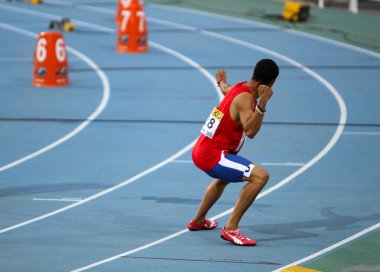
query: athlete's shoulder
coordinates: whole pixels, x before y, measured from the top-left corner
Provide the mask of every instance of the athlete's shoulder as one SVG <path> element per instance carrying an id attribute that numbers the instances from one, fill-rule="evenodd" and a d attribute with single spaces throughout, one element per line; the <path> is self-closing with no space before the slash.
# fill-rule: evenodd
<path id="1" fill-rule="evenodd" d="M 246 92 L 250 93 L 250 89 L 244 84 L 247 82 L 239 82 L 237 83 L 231 87 L 231 90 L 229 91 L 231 94 L 235 94 L 236 95 L 242 92 Z"/>
<path id="2" fill-rule="evenodd" d="M 232 105 L 238 109 L 238 110 L 247 109 L 251 108 L 251 106 L 254 101 L 254 99 L 251 91 L 241 90 L 243 91 L 236 93 L 232 101 Z M 249 90 L 249 88 L 247 89 Z"/>

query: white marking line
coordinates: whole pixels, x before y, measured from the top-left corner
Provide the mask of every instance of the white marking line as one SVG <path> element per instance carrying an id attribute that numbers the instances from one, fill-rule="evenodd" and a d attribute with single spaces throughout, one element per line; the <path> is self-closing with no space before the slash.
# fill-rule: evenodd
<path id="1" fill-rule="evenodd" d="M 44 214 L 40 216 L 20 223 L 0 230 L 0 234 L 13 230 L 32 223 L 45 219 L 73 208 L 93 200 L 114 191 L 131 183 L 155 171 L 164 166 L 176 158 L 181 156 L 193 147 L 195 141 L 194 141 L 170 157 L 165 160 L 142 172 L 114 186 L 74 203 L 51 212 Z"/>
<path id="2" fill-rule="evenodd" d="M 328 143 L 318 154 L 302 167 L 280 182 L 260 194 L 257 198 L 258 199 L 276 190 L 307 170 L 327 154 L 337 142 L 341 135 L 346 124 L 347 110 L 344 101 L 337 90 L 325 79 L 313 71 L 299 63 L 283 55 L 265 48 L 243 41 L 216 33 L 203 30 L 199 33 L 227 41 L 265 53 L 276 57 L 294 66 L 299 68 L 322 83 L 333 95 L 338 103 L 340 111 L 340 117 L 339 124 L 333 136 Z M 187 229 L 185 229 L 151 243 L 130 251 L 109 258 L 75 270 L 73 271 L 82 271 L 114 260 L 150 247 L 171 239 L 187 232 Z M 230 209 L 211 218 L 213 219 L 217 219 L 226 215 L 232 212 L 233 208 Z"/>
<path id="3" fill-rule="evenodd" d="M 341 134 L 341 130 L 343 130 L 346 118 L 346 114 L 345 105 L 339 94 L 333 87 L 333 86 L 317 74 L 310 70 L 304 67 L 300 64 L 282 55 L 264 48 L 259 47 L 252 45 L 255 49 L 282 58 L 289 63 L 295 65 L 305 71 L 309 71 L 308 73 L 324 84 L 333 94 L 338 101 L 340 108 L 341 114 L 339 119 L 345 121 L 339 123 L 343 124 L 342 128 L 338 127 L 334 135 L 330 141 L 324 149 L 316 156 L 303 167 L 276 185 L 261 193 L 258 197 L 258 199 L 268 194 L 284 185 L 297 176 L 305 171 L 323 157 L 335 144 Z M 147 245 L 141 247 L 137 249 L 129 251 L 129 254 L 136 252 L 173 238 L 187 232 L 187 229 L 186 229 L 156 241 Z M 88 266 L 84 269 L 76 270 L 77 271 L 81 271 L 118 258 L 121 256 L 125 256 L 127 254 L 121 254 L 110 258 L 105 261 L 104 260 L 94 264 Z M 233 208 L 232 208 L 212 218 L 216 219 L 221 217 L 227 214 L 231 213 Z M 216 34 L 218 34 L 206 31 L 201 32 Z M 238 41 L 240 40 L 230 38 L 233 40 Z M 241 41 L 244 44 L 250 44 L 245 42 Z M 83 202 L 82 201 L 75 203 L 75 204 Z M 200 65 L 197 69 L 201 69 Z M 221 35 L 215 35 L 218 36 L 223 36 Z"/>
<path id="4" fill-rule="evenodd" d="M 179 7 L 167 6 L 159 4 L 150 4 L 150 6 L 154 6 L 160 8 L 170 10 L 177 10 L 186 13 L 191 13 L 208 17 L 215 17 L 215 18 L 228 20 L 234 22 L 238 22 L 249 25 L 253 26 L 257 26 L 269 29 L 282 31 L 290 33 L 294 35 L 306 37 L 312 39 L 326 43 L 335 45 L 372 56 L 376 58 L 380 58 L 380 54 L 372 51 L 349 44 L 327 38 L 308 33 L 292 29 L 285 28 L 260 22 L 255 22 L 250 20 L 237 18 L 225 15 L 223 15 L 196 10 L 193 10 Z"/>
<path id="5" fill-rule="evenodd" d="M 305 37 L 327 43 L 335 45 L 349 49 L 355 51 L 369 55 L 376 58 L 380 58 L 380 54 L 372 51 L 349 44 L 348 44 L 327 38 L 318 36 L 313 34 L 302 32 L 297 30 L 289 29 L 281 29 L 281 30 L 292 34 Z M 214 14 L 211 16 L 222 18 L 233 21 L 239 21 L 243 23 L 250 24 L 256 26 L 262 26 L 271 29 L 279 29 L 279 27 L 263 23 L 249 21 L 244 19 L 237 19 L 229 16 Z M 199 14 L 203 14 L 205 16 L 210 16 L 211 13 L 193 10 L 183 9 L 184 8 L 170 7 L 166 6 L 163 8 L 172 9 L 178 9 L 184 12 Z M 279 272 L 283 270 L 284 268 L 298 264 L 306 261 L 306 258 L 298 262 L 293 263 L 287 266 L 274 271 Z M 380 227 L 380 223 L 376 225 L 363 231 L 361 235 L 365 234 L 367 230 L 372 232 L 372 230 Z M 347 132 L 343 132 L 343 134 L 350 135 L 371 135 L 373 134 L 359 134 Z M 333 246 L 326 248 L 332 250 L 336 247 Z M 347 242 L 345 243 L 352 241 L 347 239 L 343 241 Z M 355 239 L 360 236 L 351 236 Z M 323 252 L 317 256 L 326 253 Z M 334 245 L 340 246 L 339 243 Z M 156 5 L 158 6 L 163 7 L 160 5 Z M 315 258 L 316 256 L 311 257 Z M 150 4 L 155 5 L 157 4 Z"/>
<path id="6" fill-rule="evenodd" d="M 99 7 L 86 5 L 85 4 L 81 4 L 69 2 L 57 0 L 46 0 L 43 2 L 53 4 L 60 5 L 71 8 L 79 8 L 84 10 L 93 11 L 98 12 L 96 13 L 110 14 L 115 15 L 115 10 L 111 10 Z"/>
<path id="7" fill-rule="evenodd" d="M 173 10 L 177 10 L 181 12 L 187 13 L 191 13 L 208 17 L 213 17 L 217 18 L 245 24 L 253 26 L 257 26 L 269 29 L 282 31 L 290 33 L 294 35 L 301 36 L 342 47 L 372 56 L 380 59 L 380 54 L 372 51 L 349 44 L 327 38 L 304 32 L 292 29 L 284 28 L 264 23 L 251 21 L 249 20 L 231 17 L 232 16 L 223 15 L 212 13 L 202 11 L 183 8 L 151 3 L 150 5 L 159 8 Z M 149 16 L 148 20 L 155 23 L 178 28 L 186 29 L 190 31 L 196 31 L 198 28 L 186 26 L 176 23 L 153 18 Z M 86 10 L 90 10 L 105 14 L 110 14 L 114 15 L 116 11 L 98 7 L 94 7 L 82 4 L 76 4 L 75 7 L 80 8 Z M 69 6 L 74 4 L 72 3 L 63 1 L 55 0 L 45 0 L 45 2 L 52 3 Z"/>
<path id="8" fill-rule="evenodd" d="M 367 50 L 354 47 L 355 46 L 350 46 L 342 43 L 333 41 L 325 38 L 319 38 L 316 36 L 310 34 L 306 34 L 299 32 L 292 30 L 294 31 L 288 31 L 302 36 L 306 36 L 323 41 L 330 43 L 334 43 L 338 45 L 359 51 L 370 55 L 375 55 L 373 56 L 380 57 L 377 54 Z M 133 253 L 144 249 L 173 238 L 187 232 L 187 230 L 183 230 L 181 231 L 176 233 L 171 236 L 167 236 L 165 240 L 165 238 L 158 240 L 155 242 L 148 244 L 145 246 L 138 248 L 133 251 L 127 251 L 128 255 Z M 125 254 L 122 254 L 115 256 L 108 259 L 107 258 L 107 262 L 118 258 L 127 255 Z M 88 266 L 82 268 L 74 271 L 82 271 L 87 269 L 93 267 L 92 265 Z"/>
<path id="9" fill-rule="evenodd" d="M 33 198 L 34 201 L 45 201 L 62 202 L 77 202 L 82 200 L 82 198 L 56 198 L 58 199 L 54 198 Z"/>
<path id="10" fill-rule="evenodd" d="M 268 166 L 289 166 L 300 167 L 305 165 L 304 163 L 298 162 L 293 162 L 279 163 L 263 162 L 258 164 Z M 171 162 L 174 163 L 188 163 L 192 164 L 194 162 L 190 160 L 175 160 Z"/>
<path id="11" fill-rule="evenodd" d="M 9 6 L 4 4 L 0 4 L 0 9 L 6 10 L 32 16 L 45 18 L 50 19 L 60 20 L 65 16 L 61 16 L 42 12 L 31 10 L 29 10 L 13 6 Z M 94 28 L 92 24 L 90 23 L 78 20 L 71 20 L 74 24 L 92 29 Z M 106 32 L 111 32 L 109 28 L 101 26 L 97 26 L 97 30 L 103 31 Z M 112 32 L 114 32 L 114 30 L 111 31 Z"/>
<path id="12" fill-rule="evenodd" d="M 357 131 L 347 131 L 342 133 L 345 135 L 349 135 L 360 136 L 380 136 L 380 132 L 373 132 Z"/>
<path id="13" fill-rule="evenodd" d="M 61 208 L 34 218 L 9 227 L 0 230 L 0 234 L 13 230 L 38 221 L 42 220 L 78 206 L 93 200 L 97 198 L 112 192 L 133 182 L 155 171 L 181 156 L 192 148 L 195 144 L 195 140 L 189 144 L 176 153 L 165 160 L 138 174 L 116 185 L 91 196 L 90 196 L 70 205 Z M 153 42 L 149 42 L 149 45 L 158 49 L 184 61 L 204 75 L 212 84 L 215 90 L 218 94 L 220 100 L 223 96 L 222 94 L 218 89 L 215 83 L 215 80 L 212 75 L 197 63 L 185 56 L 171 49 L 158 44 Z M 93 29 L 110 32 L 114 32 L 114 30 L 109 28 L 99 27 L 97 25 L 87 24 Z M 10 26 L 6 26 L 13 28 L 19 32 L 29 36 L 32 35 L 34 38 L 36 34 L 31 32 Z M 19 7 L 15 11 L 11 9 L 10 10 L 15 12 L 19 12 Z M 40 15 L 45 15 L 47 14 L 39 12 Z M 31 16 L 40 16 L 38 15 L 34 14 Z M 57 16 L 55 15 L 49 15 L 50 16 Z"/>
<path id="14" fill-rule="evenodd" d="M 0 173 L 8 169 L 16 166 L 24 162 L 34 158 L 64 143 L 79 133 L 91 123 L 95 119 L 101 114 L 106 107 L 108 103 L 110 95 L 110 86 L 108 78 L 102 70 L 89 58 L 80 52 L 71 47 L 67 46 L 67 51 L 71 53 L 81 59 L 94 70 L 99 77 L 102 83 L 103 89 L 103 93 L 102 98 L 100 103 L 94 112 L 83 122 L 73 130 L 69 133 L 63 137 L 39 150 L 24 157 L 6 165 L 0 167 Z M 0 23 L 0 27 L 7 30 L 22 34 L 36 39 L 38 36 L 37 34 L 8 24 Z"/>
<path id="15" fill-rule="evenodd" d="M 288 267 L 297 265 L 303 263 L 320 256 L 335 249 L 356 239 L 370 232 L 375 230 L 380 227 L 380 223 L 378 223 L 370 227 L 339 242 L 324 249 L 306 257 L 302 259 L 275 270 L 272 271 L 275 272 L 280 272 L 284 269 L 288 268 Z"/>
<path id="16" fill-rule="evenodd" d="M 192 165 L 193 161 L 191 160 L 175 160 L 171 162 L 174 163 L 191 163 Z"/>
<path id="17" fill-rule="evenodd" d="M 70 272 L 78 272 L 86 270 L 100 265 L 106 263 L 110 262 L 122 257 L 130 255 L 137 252 L 141 251 L 159 244 L 172 239 L 188 232 L 190 231 L 188 229 L 184 229 L 182 230 L 155 241 L 145 245 L 134 249 L 114 256 L 104 260 L 73 270 Z"/>

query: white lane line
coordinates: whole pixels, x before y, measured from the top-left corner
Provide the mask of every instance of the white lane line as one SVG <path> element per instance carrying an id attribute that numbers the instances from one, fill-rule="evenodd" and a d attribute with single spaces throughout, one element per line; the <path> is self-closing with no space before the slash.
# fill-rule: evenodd
<path id="1" fill-rule="evenodd" d="M 116 2 L 115 5 L 115 10 L 112 10 L 99 7 L 86 5 L 84 4 L 69 2 L 57 0 L 45 0 L 44 2 L 46 3 L 60 5 L 70 8 L 79 8 L 84 10 L 93 11 L 98 12 L 96 13 L 110 14 L 115 15 L 116 13 Z"/>
<path id="2" fill-rule="evenodd" d="M 380 58 L 380 54 L 357 46 L 345 43 L 335 40 L 309 33 L 299 31 L 299 30 L 290 29 L 268 24 L 267 23 L 257 22 L 245 19 L 237 18 L 225 15 L 196 10 L 159 4 L 149 4 L 152 6 L 163 9 L 170 10 L 175 10 L 186 13 L 201 15 L 207 17 L 212 17 L 226 20 L 234 22 L 239 22 L 246 25 L 257 26 L 273 30 L 277 30 L 290 33 L 294 35 L 305 37 L 316 40 L 326 43 L 342 47 L 368 55 L 372 56 L 376 58 Z"/>
<path id="3" fill-rule="evenodd" d="M 364 49 L 362 49 L 342 43 L 333 41 L 325 38 L 321 38 L 313 35 L 295 31 L 293 30 L 288 30 L 288 32 L 291 32 L 302 36 L 311 37 L 311 38 L 323 41 L 334 44 L 352 49 L 358 51 L 371 55 L 378 57 L 380 56 L 380 55 Z M 131 251 L 126 252 L 129 254 L 122 254 L 109 258 L 106 262 L 108 262 L 123 256 L 125 256 L 144 249 L 173 238 L 187 232 L 187 230 L 186 229 L 172 235 L 156 241 L 152 243 L 148 244 L 144 246 Z M 81 271 L 85 270 L 94 266 L 95 265 L 91 265 L 84 267 L 81 269 L 73 270 L 76 271 Z M 96 266 L 105 262 L 97 262 L 95 266 Z M 206 15 L 209 16 L 209 14 Z"/>
<path id="4" fill-rule="evenodd" d="M 250 21 L 251 20 L 237 18 L 225 15 L 196 10 L 193 10 L 179 7 L 167 6 L 161 4 L 157 4 L 151 3 L 150 6 L 163 9 L 172 10 L 177 10 L 181 12 L 187 13 L 191 13 L 208 17 L 212 17 L 240 23 L 253 26 L 257 26 L 273 30 L 277 30 L 293 34 L 294 35 L 305 37 L 316 40 L 326 43 L 339 46 L 375 57 L 380 59 L 380 54 L 372 51 L 349 44 L 323 37 L 293 29 L 283 28 L 278 26 L 272 25 L 266 23 Z M 149 16 L 148 21 L 159 24 L 164 25 L 171 27 L 189 30 L 190 31 L 196 31 L 198 28 L 183 25 L 176 23 L 150 17 Z M 95 7 L 82 4 L 75 4 L 75 7 L 80 8 L 86 10 L 90 10 L 105 14 L 115 14 L 114 10 L 107 9 L 99 7 Z M 66 6 L 73 6 L 74 4 L 70 2 L 63 1 L 57 0 L 45 0 L 45 2 L 58 4 Z"/>
<path id="5" fill-rule="evenodd" d="M 261 193 L 258 197 L 258 199 L 264 196 L 281 187 L 293 179 L 297 176 L 305 171 L 323 157 L 335 144 L 339 138 L 342 130 L 346 121 L 346 110 L 345 105 L 343 100 L 333 86 L 328 82 L 320 76 L 309 69 L 294 61 L 282 55 L 277 53 L 258 46 L 241 41 L 241 45 L 245 44 L 244 45 L 263 52 L 280 58 L 295 66 L 300 68 L 318 80 L 329 89 L 337 100 L 340 107 L 341 114 L 339 123 L 344 125 L 338 127 L 334 135 L 330 141 L 325 148 L 303 167 L 298 170 L 276 185 Z M 131 250 L 129 254 L 139 251 L 163 242 L 178 236 L 188 231 L 185 229 L 149 244 L 141 247 L 137 249 Z M 120 254 L 118 255 L 88 266 L 85 268 L 80 268 L 74 271 L 82 271 L 87 269 L 116 259 L 122 256 L 126 256 L 128 254 Z M 232 208 L 224 212 L 213 217 L 215 219 L 222 217 L 232 212 L 233 208 Z M 226 36 L 227 40 L 233 41 L 235 42 L 240 40 L 230 38 Z M 222 36 L 218 34 L 207 31 L 201 31 L 207 33 L 216 34 L 215 37 Z"/>
<path id="6" fill-rule="evenodd" d="M 107 194 L 112 192 L 133 182 L 159 169 L 177 158 L 181 156 L 192 148 L 195 144 L 195 140 L 189 144 L 176 153 L 165 160 L 138 174 L 116 185 L 79 201 L 51 212 L 42 215 L 31 219 L 8 227 L 0 230 L 0 234 L 31 224 L 63 212 L 88 202 Z M 180 59 L 185 62 L 204 75 L 212 84 L 220 99 L 223 97 L 222 93 L 220 92 L 215 83 L 215 80 L 212 75 L 197 63 L 185 56 L 171 49 L 158 44 L 153 42 L 149 42 L 149 45 Z M 93 29 L 102 31 L 113 32 L 115 31 L 113 29 L 101 27 L 99 29 L 97 25 L 87 24 Z M 26 35 L 32 35 L 29 31 L 18 29 L 19 33 L 24 33 L 24 31 Z M 9 9 L 15 12 L 19 12 L 19 8 L 16 10 Z M 40 16 L 35 14 L 31 16 Z M 55 15 L 48 14 L 51 16 L 57 16 Z M 33 35 L 37 34 L 32 33 Z"/>
<path id="7" fill-rule="evenodd" d="M 265 48 L 240 40 L 213 32 L 200 30 L 199 33 L 236 44 L 274 56 L 302 70 L 319 81 L 331 92 L 338 103 L 340 111 L 339 124 L 333 136 L 325 147 L 313 158 L 307 163 L 282 181 L 261 193 L 260 194 L 257 199 L 261 198 L 283 186 L 308 169 L 325 156 L 329 152 L 339 139 L 345 126 L 347 117 L 347 110 L 344 101 L 337 90 L 326 80 L 318 74 L 299 63 L 283 55 Z M 183 234 L 189 230 L 185 229 L 148 244 L 132 250 L 86 266 L 72 271 L 83 271 L 114 260 L 127 255 L 140 251 L 158 244 Z M 232 212 L 233 208 L 230 209 L 211 218 L 213 219 L 218 219 Z"/>
<path id="8" fill-rule="evenodd" d="M 289 162 L 281 163 L 275 162 L 277 163 L 271 162 L 261 162 L 260 165 L 267 166 L 284 166 L 297 167 L 301 167 L 305 165 L 304 163 L 300 162 Z M 194 162 L 191 160 L 175 160 L 171 162 L 174 163 L 183 163 L 188 164 L 188 163 L 192 164 Z"/>
<path id="9" fill-rule="evenodd" d="M 303 263 L 320 256 L 337 248 L 354 240 L 359 238 L 364 235 L 379 228 L 380 228 L 380 223 L 378 223 L 370 227 L 343 240 L 324 249 L 306 257 L 280 268 L 272 271 L 273 272 L 280 272 L 284 269 L 288 268 L 288 267 L 297 265 Z"/>
<path id="10" fill-rule="evenodd" d="M 372 51 L 349 44 L 348 44 L 327 38 L 291 29 L 282 29 L 279 27 L 263 23 L 249 21 L 244 19 L 239 19 L 232 17 L 223 15 L 213 14 L 211 16 L 222 18 L 233 21 L 239 21 L 246 24 L 250 24 L 256 26 L 261 26 L 270 29 L 276 29 L 296 35 L 305 37 L 345 48 L 365 54 L 376 58 L 380 58 L 380 54 Z M 177 9 L 185 12 L 198 14 L 202 14 L 205 16 L 209 17 L 211 13 L 199 11 L 180 8 L 174 7 L 170 7 L 166 6 L 163 8 L 170 9 Z M 345 132 L 342 134 L 351 135 L 378 135 L 373 133 L 355 133 Z M 301 263 L 306 261 L 306 258 L 298 262 L 296 262 L 290 265 L 286 266 L 287 267 Z M 370 231 L 380 227 L 379 223 L 372 228 L 372 227 L 366 230 Z M 326 249 L 333 250 L 337 246 L 341 245 L 338 243 Z M 285 268 L 285 267 L 274 271 L 278 272 Z M 345 239 L 346 243 L 352 241 L 348 239 Z M 364 230 L 362 236 L 368 231 Z M 326 252 L 321 252 L 318 256 L 325 253 Z M 353 236 L 353 239 L 356 239 L 356 236 Z M 156 6 L 162 7 L 162 5 L 158 5 Z M 315 258 L 317 255 L 312 257 Z M 159 23 L 158 21 L 155 22 Z"/>
<path id="11" fill-rule="evenodd" d="M 218 100 L 222 100 L 224 96 L 221 92 L 216 85 L 215 80 L 215 78 L 205 69 L 199 64 L 191 59 L 180 53 L 174 50 L 164 46 L 150 40 L 149 45 L 174 56 L 185 62 L 202 74 L 211 82 L 214 89 L 218 95 Z"/>
<path id="12" fill-rule="evenodd" d="M 176 160 L 172 161 L 172 163 L 193 163 L 193 161 L 191 160 Z"/>
<path id="13" fill-rule="evenodd" d="M 104 260 L 85 266 L 71 271 L 72 272 L 77 272 L 84 271 L 97 266 L 113 261 L 122 257 L 130 255 L 137 252 L 141 251 L 159 244 L 189 232 L 189 230 L 188 229 L 184 229 L 182 230 L 167 236 L 163 238 L 150 243 L 134 249 L 114 256 Z"/>
<path id="14" fill-rule="evenodd" d="M 380 136 L 380 132 L 374 132 L 358 131 L 347 131 L 342 133 L 345 135 L 349 135 L 360 136 Z"/>
<path id="15" fill-rule="evenodd" d="M 170 26 L 180 28 L 191 31 L 197 31 L 201 34 L 223 40 L 267 54 L 278 58 L 302 70 L 306 73 L 313 77 L 322 84 L 332 93 L 334 97 L 337 101 L 340 109 L 340 118 L 339 123 L 342 126 L 338 126 L 337 131 L 341 134 L 343 130 L 346 123 L 347 113 L 346 106 L 343 99 L 337 90 L 326 80 L 321 76 L 315 72 L 296 61 L 286 56 L 276 52 L 260 46 L 241 40 L 218 33 L 200 29 L 185 25 L 162 20 L 151 18 L 149 18 L 157 23 L 164 24 Z M 59 1 L 49 0 L 51 1 L 63 3 L 65 1 Z M 81 5 L 81 7 L 85 7 L 87 5 Z M 103 8 L 97 8 L 99 9 L 108 10 Z M 226 17 L 232 20 L 234 18 Z"/>
<path id="16" fill-rule="evenodd" d="M 62 202 L 77 202 L 83 199 L 81 198 L 33 198 L 34 201 L 45 201 Z"/>
<path id="17" fill-rule="evenodd" d="M 81 59 L 94 70 L 99 77 L 101 81 L 103 89 L 103 93 L 102 98 L 100 103 L 94 112 L 83 122 L 73 130 L 61 138 L 39 150 L 24 157 L 6 165 L 0 167 L 0 172 L 2 172 L 18 165 L 36 157 L 64 143 L 79 133 L 91 123 L 95 119 L 101 114 L 106 107 L 108 103 L 110 95 L 110 86 L 109 81 L 107 77 L 103 71 L 89 58 L 85 55 L 71 47 L 67 46 L 67 51 L 71 53 Z M 37 34 L 8 24 L 0 23 L 0 28 L 18 33 L 35 39 L 39 36 Z"/>
<path id="18" fill-rule="evenodd" d="M 353 45 L 330 39 L 325 37 L 319 36 L 309 33 L 299 31 L 292 29 L 283 29 L 284 32 L 286 32 L 300 36 L 306 37 L 312 39 L 338 46 L 365 54 L 376 58 L 380 58 L 380 54 L 369 50 L 367 49 L 358 47 Z"/>
<path id="19" fill-rule="evenodd" d="M 34 223 L 47 218 L 58 214 L 78 206 L 86 203 L 100 197 L 112 192 L 133 182 L 159 169 L 169 163 L 173 160 L 181 156 L 193 147 L 195 141 L 194 141 L 170 157 L 165 160 L 142 172 L 118 184 L 100 192 L 90 196 L 72 204 L 42 215 L 26 221 L 11 226 L 0 230 L 0 234 L 22 227 L 29 224 Z"/>
<path id="20" fill-rule="evenodd" d="M 213 14 L 213 16 L 226 19 L 233 21 L 239 21 L 246 24 L 250 24 L 256 26 L 260 26 L 265 27 L 269 29 L 276 29 L 296 35 L 305 37 L 345 48 L 365 54 L 376 58 L 380 58 L 380 54 L 366 49 L 327 38 L 308 33 L 302 32 L 297 30 L 289 29 L 285 29 L 267 24 L 263 23 L 249 21 L 244 19 L 239 19 L 228 16 L 223 15 Z M 298 261 L 273 271 L 274 272 L 279 272 L 288 267 L 300 264 L 324 254 L 352 241 L 353 240 L 370 232 L 380 227 L 380 223 L 375 225 L 362 231 L 348 238 L 325 249 L 307 257 Z M 376 136 L 380 133 L 372 132 L 343 132 L 343 134 L 348 135 L 367 135 Z M 186 9 L 178 8 L 182 11 L 191 13 L 202 14 L 209 17 L 211 13 Z M 172 9 L 176 9 L 176 7 L 170 7 L 166 6 L 163 8 Z M 174 27 L 181 28 L 175 23 Z M 162 7 L 162 5 L 152 4 L 151 5 L 159 6 Z M 161 23 L 156 20 L 155 23 Z"/>
<path id="21" fill-rule="evenodd" d="M 32 10 L 28 10 L 26 9 L 13 6 L 11 6 L 4 4 L 0 4 L 0 9 L 6 10 L 23 14 L 37 17 L 51 19 L 60 20 L 65 16 L 60 16 L 58 15 L 41 12 Z M 93 29 L 92 24 L 84 21 L 76 20 L 72 19 L 71 21 L 75 24 L 79 26 L 87 27 L 88 28 Z M 99 26 L 96 28 L 101 31 L 108 32 L 110 32 L 109 29 L 110 28 Z"/>

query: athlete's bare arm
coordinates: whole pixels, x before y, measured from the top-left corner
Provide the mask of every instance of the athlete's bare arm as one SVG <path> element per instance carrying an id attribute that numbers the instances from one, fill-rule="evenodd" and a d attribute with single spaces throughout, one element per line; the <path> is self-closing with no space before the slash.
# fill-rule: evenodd
<path id="1" fill-rule="evenodd" d="M 230 90 L 232 86 L 228 84 L 228 82 L 226 80 L 227 77 L 226 72 L 224 69 L 220 69 L 222 70 L 218 70 L 216 74 L 216 80 L 220 89 L 224 95 Z"/>
<path id="2" fill-rule="evenodd" d="M 238 120 L 242 126 L 246 134 L 249 138 L 253 138 L 259 131 L 261 127 L 264 115 L 259 112 L 259 110 L 253 110 L 253 97 L 248 93 L 241 93 L 234 99 L 233 104 L 233 108 L 231 112 L 233 118 Z M 258 91 L 260 98 L 258 105 L 261 110 L 265 111 L 266 105 L 272 94 L 272 91 L 270 87 L 265 85 L 259 85 Z"/>

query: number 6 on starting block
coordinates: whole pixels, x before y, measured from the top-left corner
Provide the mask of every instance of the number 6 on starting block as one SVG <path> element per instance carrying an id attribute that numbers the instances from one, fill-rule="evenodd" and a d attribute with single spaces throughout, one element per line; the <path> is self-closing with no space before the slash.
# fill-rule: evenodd
<path id="1" fill-rule="evenodd" d="M 61 33 L 55 32 L 42 32 L 39 36 L 37 42 L 36 49 L 34 55 L 34 60 L 33 79 L 32 84 L 36 86 L 44 86 L 48 87 L 61 86 L 65 86 L 69 84 L 68 75 L 68 64 L 64 39 Z"/>

